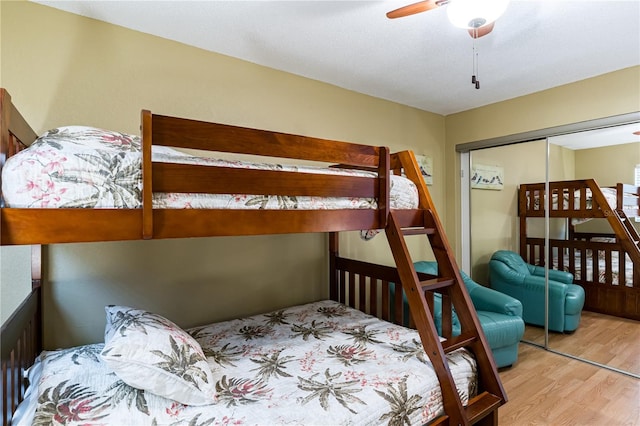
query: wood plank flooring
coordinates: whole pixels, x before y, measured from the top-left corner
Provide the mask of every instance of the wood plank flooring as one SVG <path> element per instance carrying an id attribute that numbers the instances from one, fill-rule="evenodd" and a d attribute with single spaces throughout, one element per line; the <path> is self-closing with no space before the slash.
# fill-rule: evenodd
<path id="1" fill-rule="evenodd" d="M 640 380 L 544 350 L 521 342 L 518 362 L 510 368 L 499 372 L 509 400 L 499 411 L 499 424 L 506 426 L 544 425 L 607 426 L 631 426 L 640 425 Z"/>
<path id="2" fill-rule="evenodd" d="M 577 330 L 571 334 L 549 332 L 549 347 L 557 351 L 566 353 L 640 375 L 640 322 L 632 320 L 587 311 L 583 311 L 580 324 Z M 544 345 L 544 328 L 527 325 L 523 339 L 535 342 Z"/>

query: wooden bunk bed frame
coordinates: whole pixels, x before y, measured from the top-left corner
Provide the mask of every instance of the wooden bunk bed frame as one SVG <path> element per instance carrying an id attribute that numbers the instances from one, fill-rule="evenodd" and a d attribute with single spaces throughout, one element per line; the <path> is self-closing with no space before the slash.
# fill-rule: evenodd
<path id="1" fill-rule="evenodd" d="M 548 213 L 549 218 L 566 218 L 568 230 L 567 239 L 549 239 L 547 264 L 566 269 L 574 275 L 576 283 L 585 289 L 585 309 L 592 311 L 636 320 L 640 320 L 640 239 L 631 219 L 640 216 L 640 187 L 619 183 L 615 186 L 616 192 L 616 206 L 612 207 L 594 179 L 578 180 L 549 182 L 549 199 L 566 200 L 553 204 Z M 534 203 L 534 199 L 545 200 L 545 183 L 519 185 L 520 253 L 525 261 L 532 264 L 544 265 L 544 238 L 533 238 L 528 235 L 527 218 L 545 218 L 545 202 Z M 570 219 L 584 219 L 599 218 L 607 220 L 612 230 L 612 234 L 577 232 Z M 628 276 L 627 268 L 629 259 L 632 263 L 632 276 Z M 586 202 L 588 191 L 592 194 L 590 204 Z M 618 259 L 617 269 L 612 259 Z M 617 280 L 612 279 L 617 274 Z M 631 286 L 624 283 L 631 282 Z"/>
<path id="2" fill-rule="evenodd" d="M 143 184 L 142 209 L 27 209 L 3 207 L 0 211 L 0 240 L 2 245 L 33 245 L 33 290 L 25 302 L 2 327 L 2 373 L 3 425 L 8 423 L 24 392 L 23 373 L 42 348 L 41 297 L 41 245 L 54 243 L 314 232 L 329 232 L 330 298 L 397 324 L 403 321 L 403 293 L 408 300 L 413 324 L 417 329 L 440 382 L 445 412 L 432 424 L 498 424 L 498 407 L 506 402 L 506 397 L 490 350 L 431 199 L 414 157 L 409 151 L 390 154 L 388 148 L 362 145 L 156 115 L 143 110 L 141 119 Z M 154 209 L 151 202 L 152 192 L 248 193 L 254 194 L 371 197 L 378 199 L 378 208 L 366 210 L 272 210 Z M 175 165 L 151 161 L 151 144 L 273 157 L 326 162 L 343 167 L 378 171 L 376 179 L 268 171 Z M 339 256 L 338 231 L 385 229 L 397 267 L 382 266 Z M 14 106 L 8 93 L 0 88 L 0 131 L 2 154 L 0 165 L 9 157 L 32 142 L 37 136 Z M 478 371 L 478 394 L 464 407 L 461 402 L 445 357 L 446 353 L 462 347 L 474 353 Z M 389 210 L 389 175 L 402 172 L 418 186 L 419 208 L 412 210 Z M 425 235 L 439 265 L 438 277 L 416 273 L 404 238 L 408 235 Z M 442 295 L 443 340 L 438 336 L 433 317 L 434 293 Z M 462 325 L 462 334 L 452 336 L 452 313 L 454 309 Z M 390 283 L 400 283 L 404 292 L 392 291 Z"/>

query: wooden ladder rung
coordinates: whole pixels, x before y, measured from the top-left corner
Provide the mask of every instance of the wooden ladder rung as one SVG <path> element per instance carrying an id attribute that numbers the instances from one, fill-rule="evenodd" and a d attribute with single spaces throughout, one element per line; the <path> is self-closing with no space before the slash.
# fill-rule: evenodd
<path id="1" fill-rule="evenodd" d="M 486 391 L 470 399 L 465 409 L 467 418 L 470 424 L 474 424 L 499 407 L 501 403 L 501 398 Z"/>
<path id="2" fill-rule="evenodd" d="M 435 228 L 424 228 L 421 227 L 417 228 L 406 228 L 402 229 L 402 234 L 407 236 L 414 235 L 431 235 L 435 234 Z"/>
<path id="3" fill-rule="evenodd" d="M 470 332 L 466 332 L 454 337 L 449 338 L 442 342 L 442 346 L 445 353 L 451 352 L 455 350 L 469 345 L 477 340 L 477 334 Z"/>
<path id="4" fill-rule="evenodd" d="M 436 278 L 420 281 L 421 288 L 424 290 L 434 290 L 451 286 L 455 283 L 454 279 L 448 278 Z"/>

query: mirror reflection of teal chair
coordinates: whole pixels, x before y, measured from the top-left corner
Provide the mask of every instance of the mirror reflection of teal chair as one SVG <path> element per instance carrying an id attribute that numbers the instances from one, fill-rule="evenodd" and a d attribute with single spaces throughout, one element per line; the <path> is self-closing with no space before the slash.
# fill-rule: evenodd
<path id="1" fill-rule="evenodd" d="M 521 301 L 523 306 L 523 318 L 526 323 L 541 326 L 545 325 L 545 268 L 526 263 L 519 254 L 506 250 L 501 250 L 494 253 L 489 263 L 489 272 L 491 288 L 511 296 Z M 573 275 L 567 272 L 554 270 L 549 270 L 549 329 L 558 332 L 573 332 L 578 328 L 585 299 L 585 293 L 582 287 L 573 283 Z"/>
<path id="2" fill-rule="evenodd" d="M 519 342 L 524 333 L 524 323 L 522 319 L 522 305 L 518 300 L 476 283 L 467 275 L 461 271 L 461 276 L 476 310 L 480 323 L 493 354 L 497 367 L 509 367 L 517 361 Z M 439 334 L 442 334 L 442 308 L 441 299 L 437 293 L 434 299 L 434 321 Z M 414 263 L 416 271 L 433 275 L 437 275 L 437 263 L 433 261 L 420 261 Z M 454 335 L 459 335 L 461 331 L 461 326 L 454 309 L 452 321 Z M 403 318 L 405 325 L 409 325 L 408 310 L 408 304 L 405 296 L 404 312 L 408 315 Z"/>

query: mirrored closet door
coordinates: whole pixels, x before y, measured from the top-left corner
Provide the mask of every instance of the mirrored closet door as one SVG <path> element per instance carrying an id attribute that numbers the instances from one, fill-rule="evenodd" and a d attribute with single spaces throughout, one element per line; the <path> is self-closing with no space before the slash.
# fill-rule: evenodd
<path id="1" fill-rule="evenodd" d="M 468 219 L 469 251 L 463 260 L 472 278 L 481 284 L 492 286 L 489 263 L 493 254 L 500 250 L 511 251 L 527 263 L 542 269 L 544 287 L 542 295 L 520 297 L 527 310 L 543 316 L 526 323 L 523 341 L 574 358 L 640 378 L 640 271 L 640 259 L 634 262 L 633 255 L 625 254 L 640 237 L 640 202 L 638 196 L 640 179 L 640 113 L 629 114 L 487 141 L 465 144 L 456 148 L 468 157 L 469 183 L 463 196 L 469 200 Z M 604 212 L 599 216 L 588 209 L 604 206 Z M 495 186 L 490 179 L 497 176 L 501 182 Z M 621 217 L 614 221 L 611 216 Z"/>
<path id="2" fill-rule="evenodd" d="M 584 294 L 576 293 L 575 297 L 584 297 L 584 304 L 576 329 L 562 332 L 550 329 L 548 333 L 548 347 L 553 350 L 632 374 L 640 376 L 640 277 L 634 274 L 634 258 L 640 258 L 640 252 L 631 250 L 625 244 L 636 245 L 640 228 L 637 193 L 636 168 L 640 163 L 640 136 L 633 133 L 640 130 L 640 123 L 586 131 L 548 138 L 550 195 L 546 203 L 557 203 L 561 186 L 552 183 L 558 180 L 576 183 L 562 192 L 563 203 L 574 205 L 551 206 L 548 226 L 549 268 L 571 272 L 574 282 Z M 570 213 L 563 217 L 554 217 L 554 209 L 566 208 Z M 597 212 L 599 208 L 605 212 L 602 218 Z"/>

